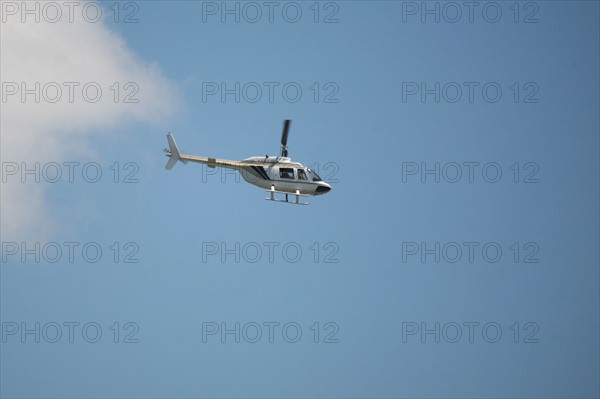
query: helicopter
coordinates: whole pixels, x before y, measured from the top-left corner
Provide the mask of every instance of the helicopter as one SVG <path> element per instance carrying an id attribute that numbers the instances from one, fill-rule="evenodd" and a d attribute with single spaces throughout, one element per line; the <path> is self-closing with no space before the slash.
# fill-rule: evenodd
<path id="1" fill-rule="evenodd" d="M 277 202 L 282 202 L 299 205 L 307 205 L 311 203 L 301 201 L 299 197 L 306 197 L 325 194 L 331 190 L 331 185 L 323 181 L 316 172 L 297 162 L 293 162 L 288 156 L 287 140 L 291 121 L 285 119 L 281 139 L 281 156 L 255 156 L 239 161 L 181 154 L 172 134 L 167 134 L 169 149 L 165 149 L 165 154 L 169 159 L 164 169 L 171 170 L 179 160 L 184 163 L 191 162 L 205 164 L 210 168 L 221 167 L 239 171 L 246 182 L 265 189 L 270 195 L 264 199 Z M 289 195 L 295 196 L 295 201 L 289 201 Z M 285 199 L 277 198 L 276 195 L 285 195 Z"/>

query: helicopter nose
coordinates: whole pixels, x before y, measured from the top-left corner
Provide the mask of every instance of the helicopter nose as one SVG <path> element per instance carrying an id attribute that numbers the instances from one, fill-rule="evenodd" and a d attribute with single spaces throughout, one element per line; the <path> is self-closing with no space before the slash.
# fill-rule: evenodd
<path id="1" fill-rule="evenodd" d="M 331 190 L 331 186 L 329 184 L 325 183 L 320 185 L 316 188 L 316 193 L 319 194 L 324 194 L 330 191 Z"/>

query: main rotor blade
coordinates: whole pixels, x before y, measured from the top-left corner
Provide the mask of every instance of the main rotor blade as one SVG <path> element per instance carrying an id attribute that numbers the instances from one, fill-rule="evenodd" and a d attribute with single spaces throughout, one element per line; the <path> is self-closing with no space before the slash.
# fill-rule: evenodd
<path id="1" fill-rule="evenodd" d="M 288 120 L 285 120 L 284 126 L 282 134 L 281 142 L 282 146 L 286 146 L 288 137 L 290 122 L 292 121 Z"/>

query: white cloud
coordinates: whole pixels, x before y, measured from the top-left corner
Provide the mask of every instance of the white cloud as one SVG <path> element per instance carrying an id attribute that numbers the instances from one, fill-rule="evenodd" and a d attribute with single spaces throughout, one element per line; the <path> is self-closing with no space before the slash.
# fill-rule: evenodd
<path id="1" fill-rule="evenodd" d="M 92 23 L 85 21 L 77 12 L 73 23 L 64 17 L 57 23 L 42 22 L 36 23 L 31 16 L 24 24 L 18 15 L 5 16 L 0 29 L 0 79 L 2 83 L 2 98 L 0 124 L 2 162 L 35 163 L 70 161 L 90 154 L 88 140 L 94 135 L 115 132 L 117 127 L 138 121 L 160 123 L 173 113 L 178 101 L 174 85 L 165 78 L 156 66 L 139 59 L 116 32 L 111 31 L 108 20 Z M 48 184 L 22 184 L 18 176 L 5 176 L 7 182 L 1 184 L 1 232 L 3 241 L 39 238 L 52 232 L 56 226 L 46 197 Z M 20 85 L 24 81 L 29 89 L 34 89 L 36 81 L 40 83 L 40 102 L 36 104 L 34 94 L 28 94 L 22 102 Z M 90 103 L 96 91 L 90 86 L 87 100 L 81 90 L 87 82 L 101 88 L 102 94 L 98 102 Z M 140 90 L 130 99 L 138 99 L 138 103 L 124 103 L 124 96 L 134 92 L 136 86 Z M 115 82 L 119 84 L 119 102 L 114 102 Z M 79 86 L 73 86 L 73 95 L 70 103 L 69 82 L 77 82 Z M 52 103 L 56 98 L 56 86 L 61 88 L 61 95 L 56 103 Z M 13 95 L 9 94 L 17 87 L 19 92 Z M 134 83 L 125 88 L 127 82 Z"/>

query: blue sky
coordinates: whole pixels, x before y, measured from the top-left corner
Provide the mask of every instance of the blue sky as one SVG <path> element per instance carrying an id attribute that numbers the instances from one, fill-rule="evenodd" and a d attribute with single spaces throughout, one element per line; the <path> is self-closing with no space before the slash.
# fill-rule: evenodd
<path id="1" fill-rule="evenodd" d="M 45 214 L 53 221 L 15 239 L 2 225 L 1 312 L 2 326 L 0 396 L 11 397 L 599 397 L 599 332 L 599 7 L 597 2 L 520 2 L 517 11 L 513 2 L 479 3 L 469 23 L 467 7 L 458 21 L 451 24 L 452 10 L 440 2 L 440 22 L 421 12 L 422 2 L 321 2 L 316 24 L 314 2 L 298 2 L 303 17 L 290 24 L 277 8 L 270 24 L 264 4 L 259 22 L 220 20 L 221 2 L 136 2 L 137 8 L 120 7 L 120 18 L 134 11 L 139 23 L 114 23 L 107 8 L 103 27 L 121 38 L 136 67 L 160 72 L 139 79 L 139 104 L 119 104 L 119 118 L 87 127 L 85 136 L 57 134 L 78 111 L 69 107 L 54 131 L 58 145 L 83 140 L 85 146 L 44 161 L 99 163 L 104 177 L 96 184 L 83 180 L 17 184 L 24 194 L 42 189 Z M 305 208 L 264 201 L 265 192 L 238 179 L 189 163 L 164 171 L 166 132 L 172 132 L 183 152 L 232 159 L 278 153 L 283 119 L 292 119 L 288 150 L 292 159 L 314 167 L 334 189 Z M 55 264 L 6 254 L 6 243 L 79 243 L 72 263 L 64 254 Z M 78 249 L 93 242 L 104 252 L 96 264 L 86 260 Z M 240 98 L 207 94 L 207 87 L 234 88 L 240 82 Z M 280 90 L 287 84 L 303 89 L 296 103 Z M 263 87 L 261 100 L 251 103 L 241 90 Z M 3 146 L 2 161 L 22 162 Z M 52 344 L 53 323 L 60 325 L 62 337 Z M 68 322 L 76 323 L 73 342 L 68 340 Z M 39 322 L 40 334 L 21 335 L 23 327 L 34 330 Z M 86 322 L 92 324 L 91 339 L 80 332 Z M 234 331 L 239 322 L 239 334 L 220 335 L 223 327 Z M 92 342 L 96 324 L 103 330 L 97 343 Z M 269 83 L 275 87 L 273 102 L 266 96 Z M 2 220 L 13 210 L 2 204 Z M 502 10 L 498 22 L 492 23 L 495 9 Z M 257 324 L 263 335 L 252 343 Z M 114 162 L 121 173 L 114 184 Z M 124 183 L 128 172 L 138 182 Z M 118 39 L 105 47 L 120 49 Z M 458 164 L 462 176 L 452 182 Z M 298 325 L 303 334 L 294 342 Z M 338 23 L 322 22 L 328 15 Z M 434 90 L 421 98 L 421 89 Z"/>

